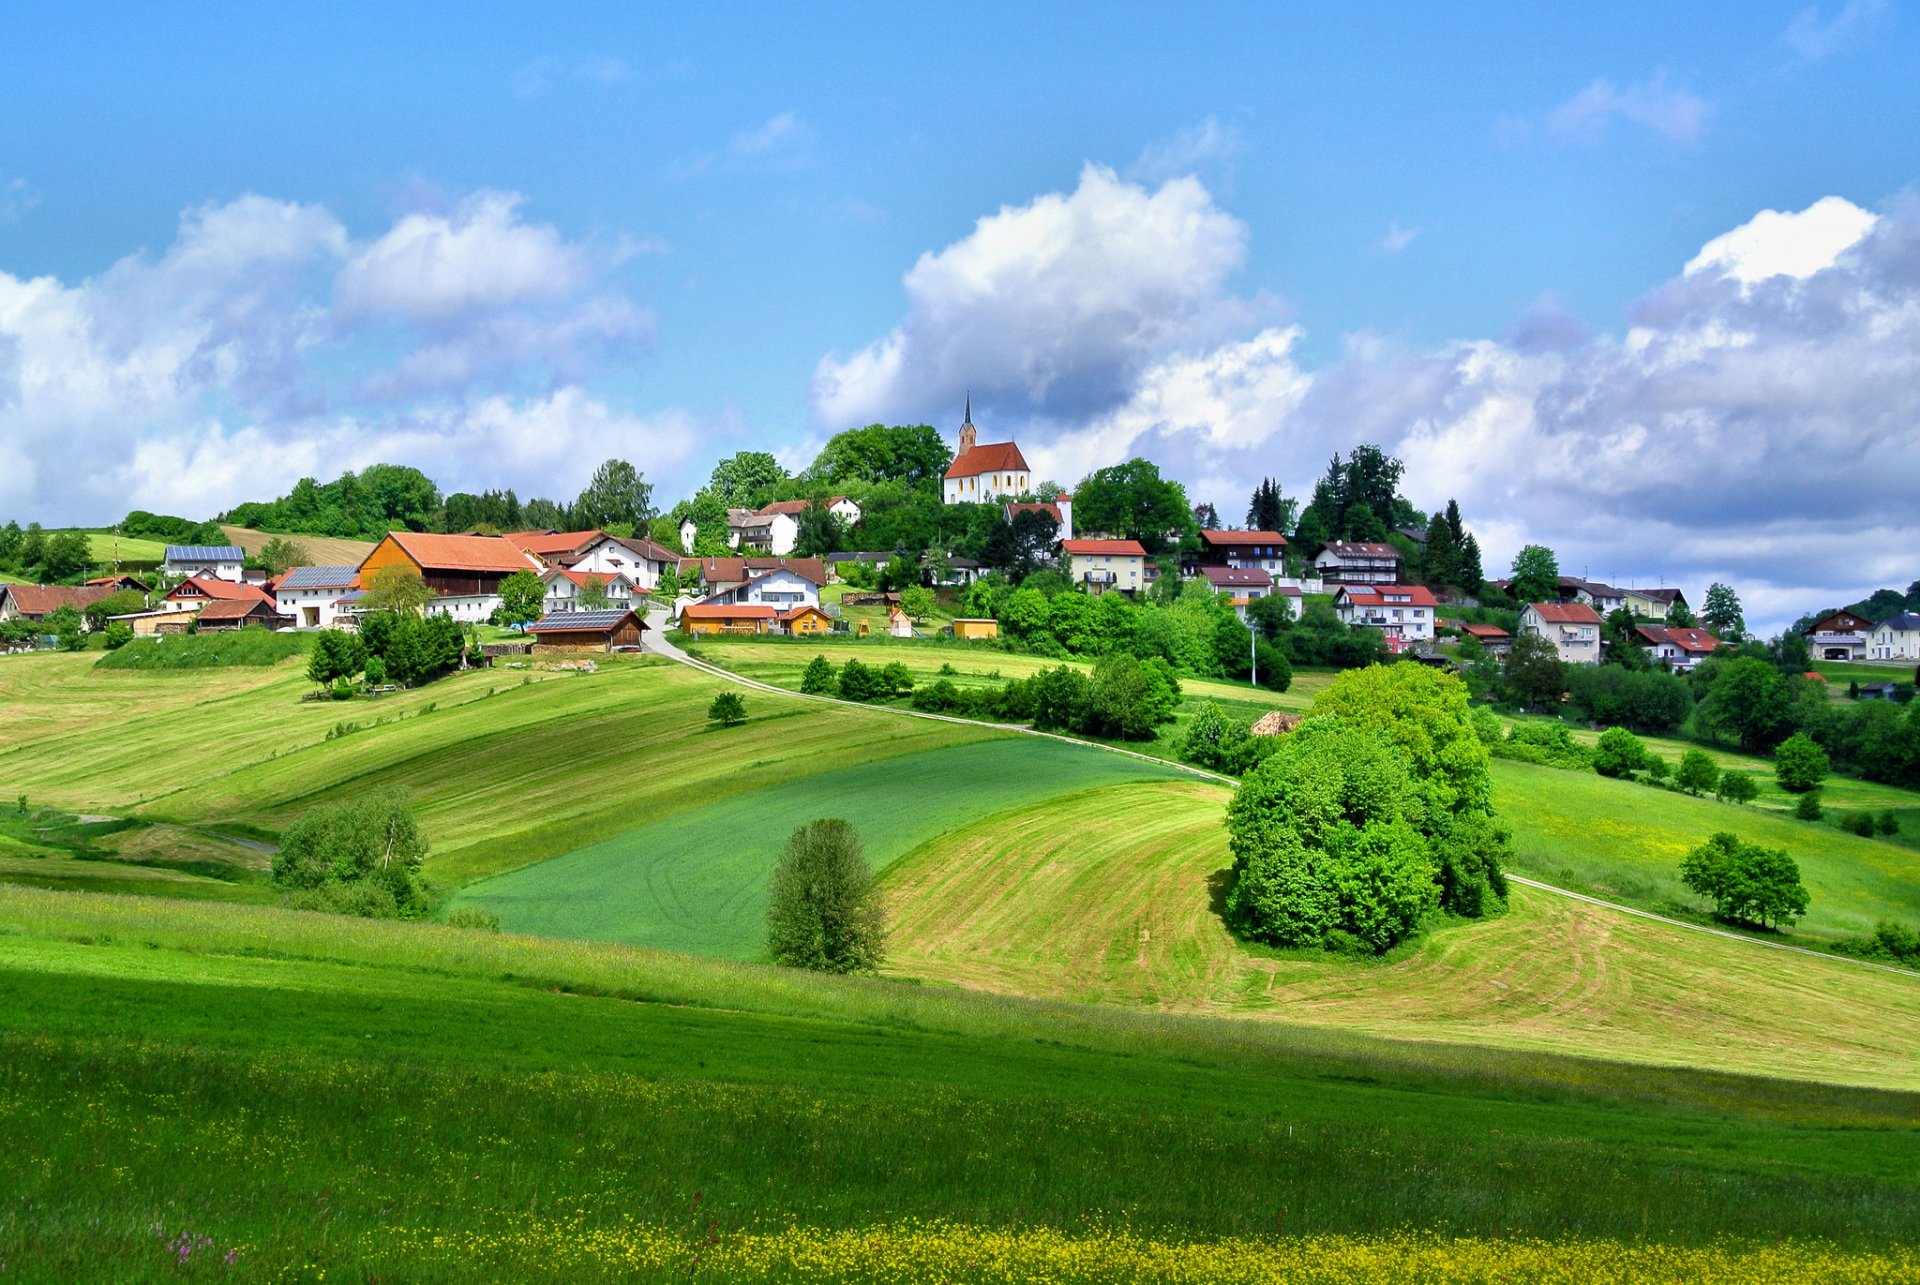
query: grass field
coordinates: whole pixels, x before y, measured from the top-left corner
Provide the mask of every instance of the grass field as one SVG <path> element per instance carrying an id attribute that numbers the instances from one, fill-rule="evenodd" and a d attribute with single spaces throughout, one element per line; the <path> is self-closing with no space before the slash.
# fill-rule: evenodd
<path id="1" fill-rule="evenodd" d="M 775 783 L 690 808 L 619 837 L 464 888 L 453 904 L 492 910 L 509 930 L 549 936 L 625 942 L 732 958 L 758 958 L 765 941 L 765 893 L 772 870 L 789 831 L 808 820 L 833 816 L 853 822 L 877 871 L 941 834 L 1003 809 L 1049 810 L 1076 793 L 1112 784 L 1166 780 L 1172 773 L 1153 764 L 1039 739 L 996 737 L 865 762 Z M 726 753 L 728 732 L 713 737 L 711 752 Z"/>
<path id="2" fill-rule="evenodd" d="M 126 537 L 115 537 L 110 530 L 88 530 L 90 556 L 93 562 L 102 566 L 110 565 L 117 557 L 118 562 L 157 565 L 164 561 L 166 542 Z"/>
<path id="3" fill-rule="evenodd" d="M 1603 1267 L 1614 1280 L 1676 1280 L 1683 1261 L 1735 1278 L 1899 1279 L 1920 1209 L 1920 1097 L 1398 1040 L 1275 1024 L 1196 1020 L 975 996 L 947 988 L 824 979 L 635 950 L 225 906 L 0 889 L 0 1144 L 14 1158 L 0 1210 L 0 1258 L 19 1279 L 327 1278 L 434 1280 L 767 1279 L 1169 1279 L 1232 1282 L 1286 1263 L 1316 1279 L 1577 1279 Z M 1113 1270 L 1160 1254 L 1159 1272 Z"/>

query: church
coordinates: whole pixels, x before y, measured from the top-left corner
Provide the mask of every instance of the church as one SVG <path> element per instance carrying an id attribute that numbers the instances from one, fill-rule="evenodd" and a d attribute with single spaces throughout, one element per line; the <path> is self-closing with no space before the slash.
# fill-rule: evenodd
<path id="1" fill-rule="evenodd" d="M 988 503 L 1004 497 L 1017 497 L 1031 492 L 1030 469 L 1015 442 L 978 444 L 976 427 L 972 424 L 969 396 L 964 421 L 959 430 L 958 452 L 944 475 L 944 503 Z"/>

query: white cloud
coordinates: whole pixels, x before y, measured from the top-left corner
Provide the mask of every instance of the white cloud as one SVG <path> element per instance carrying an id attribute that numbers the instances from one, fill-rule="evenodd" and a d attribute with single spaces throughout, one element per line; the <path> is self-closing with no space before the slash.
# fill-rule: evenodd
<path id="1" fill-rule="evenodd" d="M 1811 5 L 1797 13 L 1780 37 L 1780 42 L 1801 59 L 1811 62 L 1827 59 L 1878 26 L 1890 10 L 1886 0 L 1847 0 L 1829 17 L 1823 18 L 1819 5 Z"/>
<path id="2" fill-rule="evenodd" d="M 1828 196 L 1799 213 L 1763 210 L 1742 226 L 1709 241 L 1684 268 L 1686 276 L 1716 271 L 1749 286 L 1777 275 L 1800 280 L 1832 266 L 1841 254 L 1858 243 L 1877 222 L 1876 216 L 1837 196 Z"/>
<path id="3" fill-rule="evenodd" d="M 522 97 L 537 97 L 562 84 L 582 84 L 592 86 L 606 86 L 632 79 L 633 69 L 621 59 L 602 55 L 566 57 L 555 55 L 547 55 L 535 59 L 518 70 L 511 79 L 515 93 Z"/>
<path id="4" fill-rule="evenodd" d="M 682 413 L 643 418 L 613 410 L 585 382 L 650 334 L 651 315 L 603 279 L 613 257 L 518 221 L 510 194 L 482 194 L 447 215 L 410 214 L 370 241 L 356 243 L 325 208 L 251 196 L 187 211 L 163 253 L 132 253 L 94 277 L 74 282 L 0 274 L 0 431 L 14 463 L 0 471 L 0 514 L 55 523 L 105 520 L 136 506 L 203 517 L 241 500 L 276 494 L 304 473 L 326 476 L 381 459 L 415 464 L 445 484 L 506 485 L 565 494 L 580 485 L 573 473 L 623 451 L 644 469 L 672 468 L 685 459 L 698 426 Z"/>
<path id="5" fill-rule="evenodd" d="M 40 193 L 23 178 L 17 176 L 10 179 L 0 180 L 0 224 L 17 222 L 21 217 L 40 203 Z"/>
<path id="6" fill-rule="evenodd" d="M 816 137 L 813 130 L 793 110 L 776 114 L 760 125 L 736 133 L 718 150 L 676 162 L 670 170 L 677 177 L 691 177 L 719 170 L 755 169 L 778 170 L 804 170 L 811 162 Z"/>
<path id="7" fill-rule="evenodd" d="M 1549 113 L 1545 125 L 1551 134 L 1590 141 L 1603 137 L 1612 121 L 1618 119 L 1640 125 L 1671 141 L 1686 143 L 1698 141 L 1713 107 L 1707 100 L 1670 84 L 1662 74 L 1647 82 L 1622 88 L 1606 78 L 1597 79 Z"/>
<path id="8" fill-rule="evenodd" d="M 1420 227 L 1404 227 L 1397 221 L 1392 221 L 1379 242 L 1379 248 L 1384 254 L 1395 255 L 1407 248 L 1420 233 Z"/>
<path id="9" fill-rule="evenodd" d="M 904 277 L 909 311 L 899 327 L 850 356 L 830 354 L 818 364 L 813 383 L 813 404 L 821 420 L 840 426 L 891 417 L 917 422 L 973 391 L 977 400 L 1021 399 L 1063 416 L 1109 406 L 1139 371 L 1175 348 L 1249 319 L 1250 309 L 1222 295 L 1222 284 L 1244 261 L 1246 227 L 1216 206 L 1206 188 L 1194 178 L 1173 179 L 1151 191 L 1090 163 L 1071 194 L 1051 193 L 979 220 L 970 235 L 940 251 L 923 255 Z"/>
<path id="10" fill-rule="evenodd" d="M 1209 167 L 1231 159 L 1245 148 L 1241 132 L 1210 116 L 1199 123 L 1179 130 L 1170 139 L 1148 145 L 1127 172 L 1128 177 L 1146 183 L 1160 183 L 1170 179 L 1199 173 Z"/>

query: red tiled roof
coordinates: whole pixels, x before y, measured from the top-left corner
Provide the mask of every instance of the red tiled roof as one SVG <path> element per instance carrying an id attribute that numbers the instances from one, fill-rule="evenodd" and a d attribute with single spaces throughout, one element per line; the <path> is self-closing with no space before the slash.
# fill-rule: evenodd
<path id="1" fill-rule="evenodd" d="M 781 568 L 789 569 L 816 584 L 826 584 L 826 569 L 820 558 L 784 558 L 769 556 L 734 556 L 730 557 L 682 557 L 677 561 L 680 575 L 693 574 L 710 583 L 740 583 L 765 572 Z"/>
<path id="2" fill-rule="evenodd" d="M 507 537 L 454 535 L 407 532 L 390 532 L 386 538 L 392 540 L 424 571 L 497 572 L 508 573 L 525 569 L 539 569 L 536 559 Z"/>
<path id="3" fill-rule="evenodd" d="M 699 603 L 691 603 L 681 610 L 682 619 L 775 619 L 779 614 L 775 608 L 767 605 L 746 605 Z"/>
<path id="4" fill-rule="evenodd" d="M 70 586 L 15 584 L 3 584 L 0 589 L 10 599 L 21 614 L 35 617 L 44 616 L 64 605 L 71 605 L 80 611 L 109 596 L 115 590 L 110 585 Z"/>
<path id="5" fill-rule="evenodd" d="M 1075 539 L 1063 541 L 1061 546 L 1069 555 L 1117 555 L 1145 557 L 1147 552 L 1138 541 L 1124 539 Z"/>
<path id="6" fill-rule="evenodd" d="M 1707 631 L 1696 628 L 1665 627 L 1641 625 L 1636 627 L 1637 632 L 1648 642 L 1655 645 L 1667 643 L 1691 654 L 1710 654 L 1723 645 L 1719 639 Z"/>
<path id="7" fill-rule="evenodd" d="M 1224 547 L 1248 545 L 1274 545 L 1285 546 L 1288 542 L 1282 534 L 1271 531 L 1203 530 L 1198 533 L 1204 543 Z"/>
<path id="8" fill-rule="evenodd" d="M 200 620 L 243 619 L 257 612 L 270 616 L 276 613 L 272 602 L 263 598 L 258 600 L 222 599 L 207 603 L 198 613 Z"/>
<path id="9" fill-rule="evenodd" d="M 1251 587 L 1266 588 L 1272 585 L 1273 577 L 1265 569 L 1209 566 L 1200 568 L 1202 576 L 1216 589 L 1235 587 Z"/>
<path id="10" fill-rule="evenodd" d="M 1330 552 L 1343 557 L 1391 558 L 1397 559 L 1400 557 L 1399 551 L 1389 544 L 1368 542 L 1336 542 L 1329 543 L 1323 547 L 1322 552 Z"/>
<path id="11" fill-rule="evenodd" d="M 166 599 L 172 601 L 205 598 L 217 601 L 262 602 L 272 605 L 273 600 L 257 586 L 210 578 L 194 577 L 182 582 L 166 595 Z M 199 592 L 185 592 L 191 589 Z"/>
<path id="12" fill-rule="evenodd" d="M 756 511 L 762 515 L 784 514 L 797 517 L 801 513 L 810 508 L 813 502 L 809 500 L 786 500 L 769 503 Z M 843 496 L 833 496 L 824 501 L 827 508 L 845 502 L 847 497 Z"/>
<path id="13" fill-rule="evenodd" d="M 1337 598 L 1343 597 L 1357 604 L 1371 606 L 1401 606 L 1438 607 L 1438 602 L 1430 590 L 1422 586 L 1396 585 L 1364 585 L 1360 586 L 1342 586 L 1336 594 Z"/>
<path id="14" fill-rule="evenodd" d="M 508 533 L 504 538 L 519 547 L 544 558 L 573 552 L 598 539 L 605 532 L 596 529 L 583 531 L 552 533 L 535 531 Z"/>
<path id="15" fill-rule="evenodd" d="M 1456 627 L 1462 632 L 1481 639 L 1510 638 L 1508 632 L 1496 626 L 1484 624 L 1462 623 Z"/>
<path id="16" fill-rule="evenodd" d="M 811 613 L 826 617 L 826 613 L 818 607 L 808 604 L 801 604 L 780 614 L 778 618 L 783 621 L 790 622 L 795 620 L 806 614 Z"/>
<path id="17" fill-rule="evenodd" d="M 1557 624 L 1604 625 L 1602 617 L 1589 605 L 1575 601 L 1574 602 L 1536 603 L 1529 605 L 1544 622 Z"/>
<path id="18" fill-rule="evenodd" d="M 1028 471 L 1029 467 L 1015 442 L 977 444 L 970 450 L 956 457 L 945 473 L 947 479 L 978 476 L 986 473 L 1010 471 Z"/>
<path id="19" fill-rule="evenodd" d="M 585 587 L 589 580 L 597 580 L 603 587 L 617 579 L 631 586 L 631 582 L 623 573 L 583 571 L 555 567 L 545 572 L 543 578 L 550 579 L 557 577 L 565 578 L 578 586 Z"/>
<path id="20" fill-rule="evenodd" d="M 1057 502 L 1010 502 L 1004 505 L 1004 515 L 1009 522 L 1019 513 L 1029 511 L 1043 513 L 1053 518 L 1056 524 L 1065 524 Z"/>

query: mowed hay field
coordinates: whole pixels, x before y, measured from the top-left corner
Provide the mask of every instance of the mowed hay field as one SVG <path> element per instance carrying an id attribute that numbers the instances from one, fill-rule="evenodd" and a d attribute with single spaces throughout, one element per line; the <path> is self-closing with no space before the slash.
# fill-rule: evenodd
<path id="1" fill-rule="evenodd" d="M 757 958 L 764 951 L 766 890 L 784 841 L 793 828 L 810 820 L 834 816 L 857 826 L 869 863 L 880 870 L 921 845 L 998 809 L 1049 812 L 1080 791 L 1121 783 L 1163 782 L 1176 773 L 1157 764 L 1032 737 L 997 737 L 898 755 L 773 783 L 683 811 L 600 844 L 467 886 L 453 903 L 493 911 L 512 932 L 632 943 L 737 958 Z M 723 753 L 733 732 L 717 733 L 711 748 Z M 919 720 L 897 720 L 903 733 Z"/>
<path id="2" fill-rule="evenodd" d="M 249 554 L 257 554 L 273 539 L 283 539 L 296 545 L 305 552 L 307 565 L 338 566 L 358 566 L 375 547 L 375 542 L 313 535 L 278 535 L 237 526 L 223 525 L 221 529 L 233 543 Z"/>
<path id="3" fill-rule="evenodd" d="M 1192 780 L 1097 791 L 963 828 L 922 848 L 894 867 L 884 880 L 893 927 L 889 968 L 896 973 L 1029 996 L 1139 1005 L 1170 1011 L 1258 1017 L 1414 1039 L 1572 1052 L 1612 1059 L 1911 1088 L 1920 1086 L 1920 979 L 1834 959 L 1772 951 L 1516 886 L 1507 916 L 1444 927 L 1384 962 L 1337 961 L 1315 952 L 1264 951 L 1235 942 L 1214 906 L 1231 859 L 1219 821 L 1225 789 Z"/>

